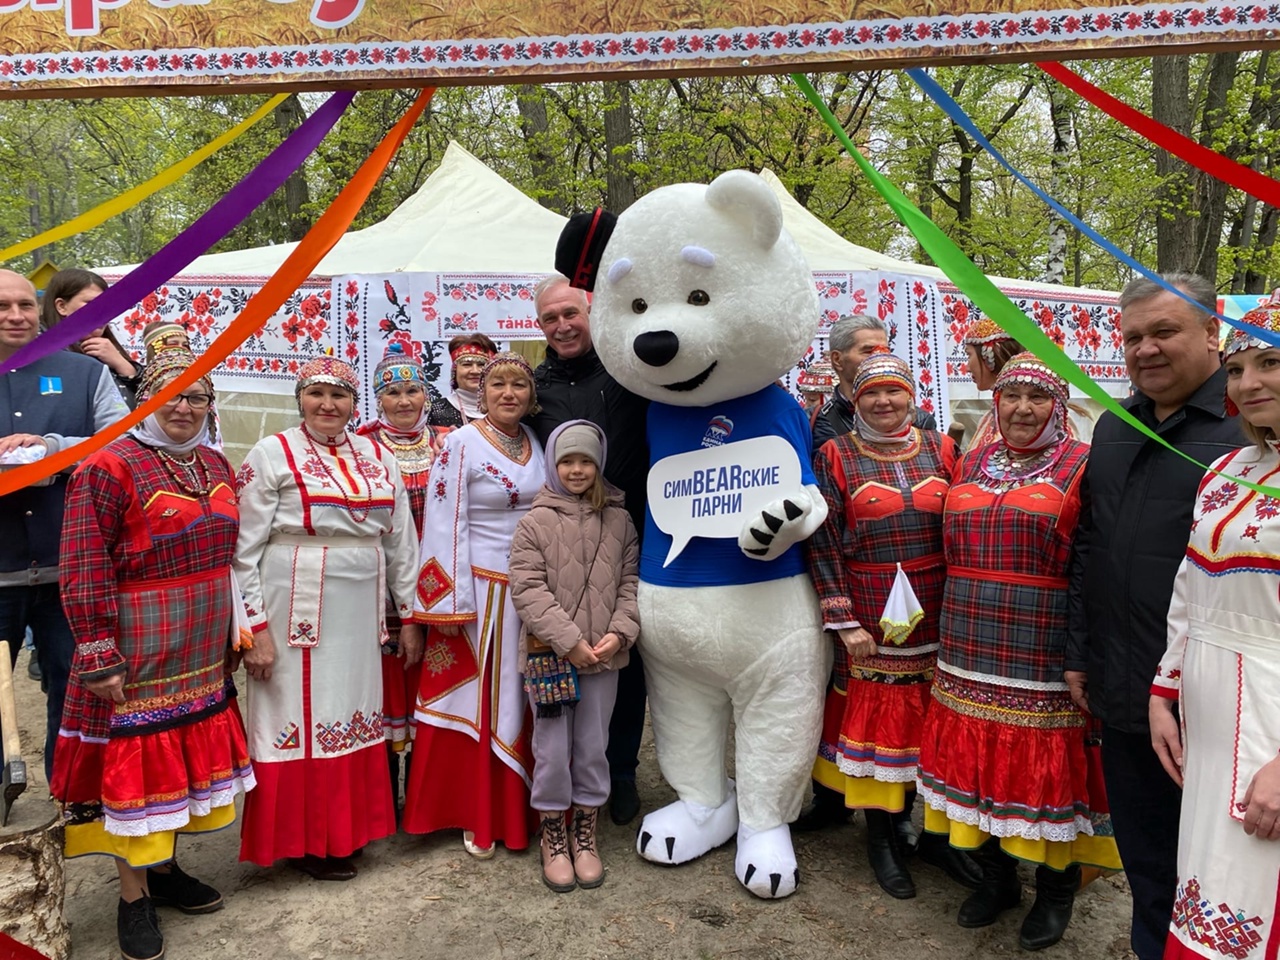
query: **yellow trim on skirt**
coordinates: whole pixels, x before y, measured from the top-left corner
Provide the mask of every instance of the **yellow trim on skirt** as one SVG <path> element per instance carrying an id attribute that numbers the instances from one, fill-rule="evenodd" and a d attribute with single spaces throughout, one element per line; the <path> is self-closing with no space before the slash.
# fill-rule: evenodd
<path id="1" fill-rule="evenodd" d="M 1017 837 L 1000 838 L 1000 847 L 1006 853 L 1018 859 L 1047 866 L 1060 872 L 1077 863 L 1117 872 L 1123 869 L 1114 838 L 1080 834 L 1072 841 L 1029 840 Z M 924 810 L 924 829 L 931 833 L 946 835 L 951 846 L 965 850 L 974 850 L 983 845 L 991 837 L 976 826 L 950 820 L 944 812 L 928 807 Z"/>
<path id="2" fill-rule="evenodd" d="M 882 782 L 869 777 L 851 777 L 841 771 L 835 763 L 820 757 L 815 760 L 811 776 L 819 784 L 843 796 L 846 808 L 854 809 L 873 808 L 896 813 L 906 808 L 908 794 L 915 791 L 915 782 Z"/>
<path id="3" fill-rule="evenodd" d="M 66 828 L 64 850 L 66 858 L 71 858 L 89 855 L 107 855 L 126 862 L 130 867 L 140 868 L 158 865 L 173 859 L 176 833 L 202 833 L 216 831 L 231 825 L 235 819 L 235 807 L 231 803 L 212 810 L 209 815 L 192 817 L 188 824 L 175 831 L 164 831 L 136 837 L 119 836 L 107 833 L 101 820 L 86 824 L 70 825 Z"/>

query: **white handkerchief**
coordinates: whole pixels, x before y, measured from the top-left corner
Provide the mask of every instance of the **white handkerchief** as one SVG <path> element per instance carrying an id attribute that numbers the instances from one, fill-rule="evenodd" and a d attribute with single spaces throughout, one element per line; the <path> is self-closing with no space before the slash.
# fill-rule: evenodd
<path id="1" fill-rule="evenodd" d="M 880 619 L 879 624 L 885 640 L 896 645 L 901 645 L 923 618 L 924 612 L 905 572 L 899 562 L 893 586 Z"/>
<path id="2" fill-rule="evenodd" d="M 0 466 L 14 466 L 34 463 L 46 457 L 47 448 L 42 444 L 35 444 L 31 446 L 16 448 L 0 455 Z"/>

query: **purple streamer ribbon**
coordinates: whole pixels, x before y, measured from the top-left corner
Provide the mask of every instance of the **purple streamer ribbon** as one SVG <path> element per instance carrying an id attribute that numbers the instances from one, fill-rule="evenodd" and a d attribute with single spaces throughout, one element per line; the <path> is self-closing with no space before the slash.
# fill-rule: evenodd
<path id="1" fill-rule="evenodd" d="M 278 188 L 311 155 L 351 103 L 356 91 L 339 91 L 332 94 L 310 117 L 201 217 L 151 257 L 95 299 L 18 351 L 0 366 L 1 376 L 72 345 L 131 309 L 146 296 L 170 280 L 239 225 Z"/>

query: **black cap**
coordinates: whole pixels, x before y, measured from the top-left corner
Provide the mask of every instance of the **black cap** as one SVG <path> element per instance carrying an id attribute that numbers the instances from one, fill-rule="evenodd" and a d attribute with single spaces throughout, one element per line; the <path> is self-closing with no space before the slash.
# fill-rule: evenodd
<path id="1" fill-rule="evenodd" d="M 593 212 L 576 214 L 570 217 L 563 229 L 556 245 L 555 267 L 558 272 L 567 277 L 571 286 L 589 291 L 593 290 L 601 259 L 618 217 L 598 206 Z"/>

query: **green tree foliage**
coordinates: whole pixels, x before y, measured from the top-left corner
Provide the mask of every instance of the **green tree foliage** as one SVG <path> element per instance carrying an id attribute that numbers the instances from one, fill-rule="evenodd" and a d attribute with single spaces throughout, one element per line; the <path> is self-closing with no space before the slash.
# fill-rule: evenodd
<path id="1" fill-rule="evenodd" d="M 706 182 L 727 168 L 772 169 L 801 204 L 850 241 L 904 258 L 923 257 L 786 76 L 691 77 L 511 87 L 442 88 L 358 216 L 357 229 L 382 219 L 423 184 L 454 139 L 539 202 L 564 214 L 604 204 L 618 210 L 658 185 L 682 181 Z M 1274 249 L 1280 213 L 1178 164 L 1025 64 L 938 68 L 932 72 L 1011 162 L 1117 245 L 1150 266 L 1197 268 L 1213 274 L 1224 291 L 1266 290 L 1280 273 Z M 1121 265 L 1070 230 L 961 131 L 900 72 L 817 75 L 813 82 L 856 144 L 990 274 L 1118 289 L 1130 276 Z M 0 158 L 12 186 L 0 196 L 0 243 L 11 243 L 74 216 L 174 163 L 254 111 L 263 98 L 239 95 L 196 98 L 0 102 Z M 1267 50 L 1151 60 L 1123 59 L 1073 63 L 1073 68 L 1139 110 L 1161 113 L 1205 144 L 1272 174 L 1280 153 L 1280 59 Z M 46 258 L 65 266 L 139 262 L 213 204 L 323 101 L 323 93 L 292 96 L 275 114 L 169 189 L 92 232 L 47 247 L 12 265 L 23 270 Z M 360 92 L 340 123 L 295 177 L 215 249 L 231 249 L 299 239 L 412 101 L 414 91 Z M 1153 74 L 1169 78 L 1153 99 Z"/>

